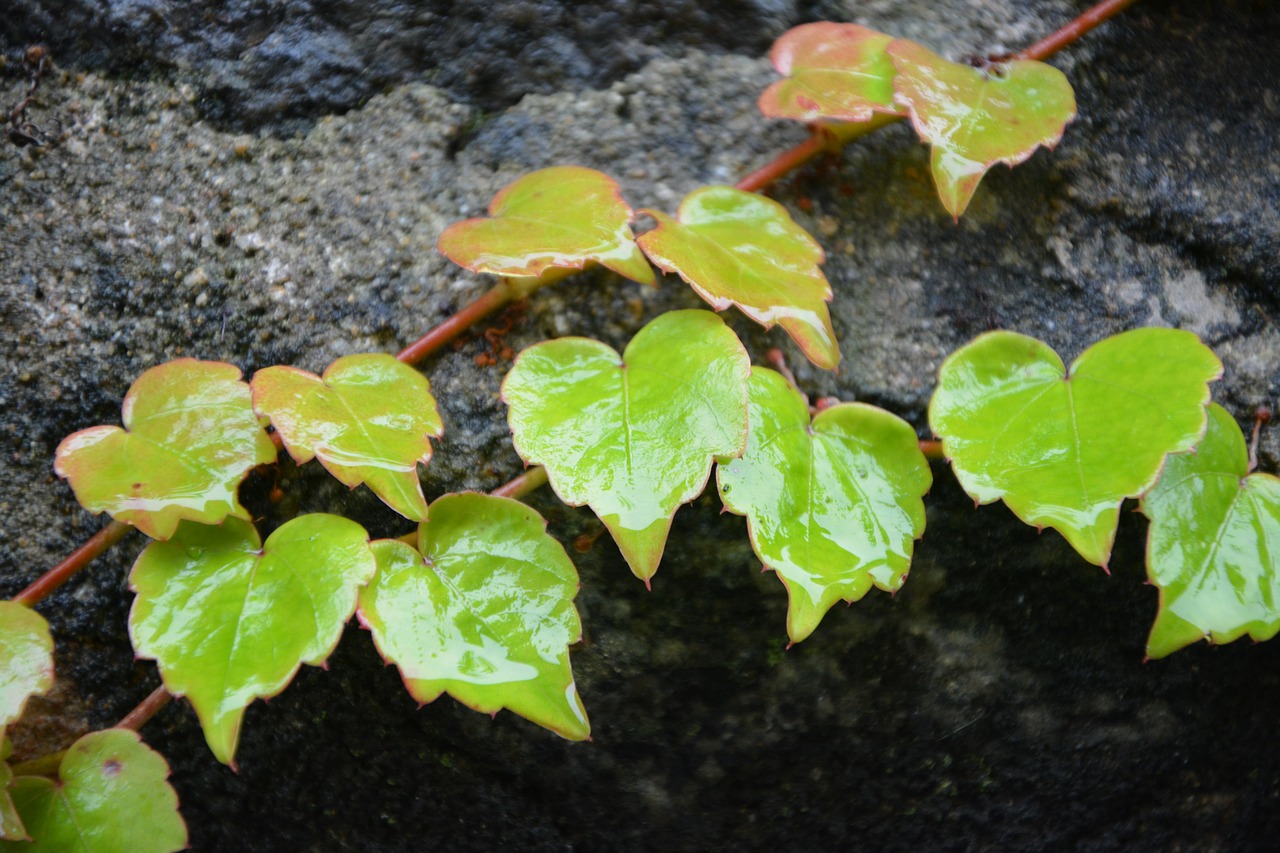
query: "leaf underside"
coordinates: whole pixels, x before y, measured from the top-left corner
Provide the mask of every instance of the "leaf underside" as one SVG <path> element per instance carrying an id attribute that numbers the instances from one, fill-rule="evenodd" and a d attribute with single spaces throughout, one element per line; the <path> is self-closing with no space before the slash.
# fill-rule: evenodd
<path id="1" fill-rule="evenodd" d="M 886 51 L 894 37 L 854 24 L 819 22 L 798 26 L 784 33 L 774 44 L 770 56 L 775 69 L 786 78 L 770 85 L 761 96 L 758 105 L 764 116 L 811 122 L 822 120 L 865 122 L 878 113 L 901 115 L 904 111 L 895 104 L 893 83 L 896 71 Z"/>
<path id="2" fill-rule="evenodd" d="M 720 459 L 717 478 L 725 508 L 747 517 L 753 548 L 764 564 L 778 573 L 789 592 L 787 627 L 792 643 L 808 638 L 834 602 L 860 600 L 872 586 L 892 592 L 903 586 L 916 540 L 923 534 L 925 519 L 922 499 L 933 479 L 912 427 L 879 408 L 860 404 L 841 404 L 824 410 L 811 421 L 807 401 L 775 371 L 755 367 L 750 380 L 750 421 L 747 450 L 740 459 Z"/>
<path id="3" fill-rule="evenodd" d="M 68 479 L 80 504 L 93 513 L 105 511 L 118 521 L 131 524 L 152 538 L 168 539 L 183 519 L 213 525 L 228 517 L 249 519 L 236 494 L 240 482 L 254 466 L 274 461 L 277 452 L 253 412 L 248 385 L 240 380 L 240 369 L 228 364 L 185 358 L 159 365 L 144 372 L 132 385 L 125 398 L 122 409 L 124 429 L 105 425 L 76 432 L 62 441 L 56 451 L 55 472 Z"/>
<path id="4" fill-rule="evenodd" d="M 21 604 L 10 601 L 0 601 L 0 733 L 12 722 L 20 718 L 27 701 L 31 696 L 44 694 L 52 687 L 54 675 L 53 642 L 47 622 L 35 611 Z"/>
<path id="5" fill-rule="evenodd" d="M 562 166 L 538 170 L 516 180 L 494 196 L 489 207 L 489 217 L 468 219 L 450 226 L 439 236 L 438 249 L 453 262 L 475 272 L 512 277 L 538 277 L 551 268 L 577 270 L 595 262 L 625 277 L 643 283 L 654 284 L 653 271 L 638 248 L 629 226 L 633 215 L 614 180 L 598 171 L 576 166 Z"/>
<path id="6" fill-rule="evenodd" d="M 170 541 L 153 543 L 139 556 L 129 578 L 137 595 L 129 618 L 132 642 L 139 657 L 156 660 L 166 687 L 174 696 L 187 696 L 196 710 L 211 750 L 221 762 L 232 764 L 244 711 L 255 698 L 274 696 L 283 690 L 303 663 L 320 666 L 332 651 L 355 608 L 357 591 L 377 570 L 365 530 L 353 521 L 333 515 L 309 514 L 294 519 L 277 529 L 263 545 L 253 525 L 229 518 L 220 528 L 184 523 Z"/>
<path id="7" fill-rule="evenodd" d="M 957 219 L 965 210 L 986 170 L 1000 161 L 1012 166 L 1025 161 L 1041 145 L 1051 148 L 1060 140 L 1066 124 L 1077 115 L 1073 89 L 1061 71 L 1041 62 L 1022 60 L 1004 62 L 984 71 L 965 64 L 948 61 L 915 42 L 899 39 L 886 48 L 898 72 L 894 82 L 897 102 L 906 109 L 921 140 L 931 145 L 931 167 L 943 206 Z"/>
<path id="8" fill-rule="evenodd" d="M 178 810 L 177 795 L 167 781 L 170 769 L 163 758 L 142 743 L 135 731 L 112 729 L 88 734 L 70 748 L 61 762 L 58 782 L 42 777 L 17 777 L 10 791 L 32 842 L 15 843 L 0 842 L 0 851 L 19 853 L 170 853 L 187 848 L 187 830 Z"/>
<path id="9" fill-rule="evenodd" d="M 432 503 L 430 519 L 418 529 L 421 552 L 398 540 L 381 540 L 372 545 L 380 569 L 374 581 L 360 593 L 359 619 L 371 632 L 383 658 L 399 667 L 410 695 L 425 705 L 445 692 L 477 711 L 492 713 L 505 708 L 568 739 L 583 740 L 589 736 L 589 724 L 575 686 L 567 647 L 581 638 L 581 625 L 572 601 L 578 590 L 577 573 L 562 547 L 548 535 L 540 515 L 517 501 L 485 495 L 464 494 L 445 496 Z"/>
<path id="10" fill-rule="evenodd" d="M 535 345 L 522 353 L 502 385 L 502 397 L 507 403 L 515 448 L 527 464 L 545 465 L 551 486 L 563 501 L 573 506 L 589 504 L 610 531 L 635 575 L 648 582 L 656 571 L 675 509 L 697 496 L 705 486 L 714 457 L 741 455 L 746 443 L 748 357 L 737 337 L 716 315 L 706 311 L 688 310 L 665 313 L 640 330 L 622 356 L 603 343 L 581 338 L 564 338 Z"/>
<path id="11" fill-rule="evenodd" d="M 1202 639 L 1226 644 L 1247 634 L 1256 641 L 1271 639 L 1280 628 L 1280 478 L 1248 470 L 1248 450 L 1238 424 L 1222 407 L 1212 404 L 1205 438 L 1194 452 L 1171 455 L 1157 485 L 1143 497 L 1142 508 L 1150 521 L 1147 552 L 1148 576 L 1160 592 L 1159 610 L 1148 642 L 1147 657 L 1160 658 Z"/>
<path id="12" fill-rule="evenodd" d="M 351 488 L 364 483 L 397 513 L 414 520 L 425 519 L 427 508 L 415 465 L 428 463 L 432 455 L 431 438 L 440 438 L 443 426 L 428 380 L 416 370 L 387 354 L 361 354 L 340 358 L 327 368 L 322 378 L 292 367 L 270 367 L 256 372 L 252 382 L 254 409 L 271 420 L 292 457 L 300 466 L 314 457 L 340 481 Z"/>
<path id="13" fill-rule="evenodd" d="M 1110 554 L 1122 499 L 1140 495 L 1155 483 L 1166 455 L 1191 449 L 1204 433 L 1209 382 L 1221 374 L 1221 362 L 1193 333 L 1150 327 L 1123 333 L 1094 344 L 1072 365 L 1069 376 L 1057 354 L 1036 339 L 1008 331 L 985 334 L 951 355 L 944 363 L 929 411 L 930 423 L 966 492 L 980 504 L 1001 499 L 1027 524 L 1058 529 L 1087 561 L 1105 567 Z"/>
<path id="14" fill-rule="evenodd" d="M 693 191 L 682 201 L 675 219 L 657 211 L 645 210 L 659 225 L 639 238 L 640 246 L 652 261 L 665 272 L 677 274 L 718 312 L 734 305 L 754 321 L 768 328 L 780 324 L 813 363 L 826 369 L 835 369 L 840 356 L 827 305 L 832 297 L 831 287 L 818 266 L 825 260 L 821 246 L 793 220 L 782 205 L 760 195 L 725 186 L 710 186 Z"/>

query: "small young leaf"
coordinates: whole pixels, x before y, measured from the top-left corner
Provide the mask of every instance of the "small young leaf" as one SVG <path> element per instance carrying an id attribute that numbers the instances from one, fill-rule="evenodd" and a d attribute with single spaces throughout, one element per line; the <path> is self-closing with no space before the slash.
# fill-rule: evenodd
<path id="1" fill-rule="evenodd" d="M 374 581 L 360 592 L 359 616 L 385 660 L 398 665 L 410 694 L 424 705 L 446 692 L 476 711 L 494 713 L 503 707 L 573 741 L 589 737 L 589 725 L 575 686 L 567 646 L 581 639 L 581 625 L 572 601 L 579 588 L 577 573 L 561 545 L 545 533 L 545 520 L 516 500 L 476 494 L 443 496 L 432 504 L 430 519 L 419 527 L 419 551 L 397 540 L 381 540 L 372 544 L 380 568 Z"/>
<path id="2" fill-rule="evenodd" d="M 86 734 L 69 749 L 61 763 L 58 782 L 42 777 L 17 777 L 10 791 L 32 842 L 0 843 L 0 850 L 15 853 L 172 853 L 187 847 L 187 829 L 179 813 L 176 793 L 168 783 L 169 767 L 162 757 L 142 743 L 136 733 L 120 728 Z"/>
<path id="3" fill-rule="evenodd" d="M 361 354 L 340 358 L 328 367 L 322 377 L 291 367 L 271 367 L 258 371 L 252 380 L 253 404 L 258 413 L 269 418 L 281 436 L 287 450 L 300 466 L 314 457 L 340 481 L 352 489 L 363 482 L 391 508 L 412 520 L 424 520 L 427 510 L 415 464 L 428 464 L 432 455 L 431 437 L 440 438 L 443 425 L 427 379 L 418 371 L 386 354 Z"/>
<path id="4" fill-rule="evenodd" d="M 1147 550 L 1149 580 L 1160 590 L 1160 607 L 1147 645 L 1148 658 L 1161 658 L 1204 637 L 1215 643 L 1226 643 L 1248 634 L 1257 642 L 1274 637 L 1280 629 L 1280 478 L 1248 470 L 1248 454 L 1243 436 L 1233 418 L 1222 407 L 1212 403 L 1205 438 L 1194 452 L 1171 455 L 1156 486 L 1142 498 L 1142 511 L 1151 520 Z"/>
<path id="5" fill-rule="evenodd" d="M 922 498 L 933 480 L 914 431 L 906 422 L 880 409 L 862 404 L 841 404 L 824 410 L 810 421 L 808 403 L 778 372 L 755 367 L 750 380 L 750 417 L 747 448 L 741 459 L 720 459 L 717 480 L 726 509 L 747 516 L 752 546 L 764 564 L 778 573 L 789 593 L 788 633 L 793 644 L 809 637 L 834 602 L 861 599 L 872 586 L 891 592 L 901 588 L 909 568 L 914 540 L 922 535 L 926 519 Z"/>
<path id="6" fill-rule="evenodd" d="M 1073 89 L 1061 71 L 1041 62 L 1022 60 L 1003 62 L 986 71 L 946 60 L 917 43 L 898 39 L 887 48 L 899 73 L 895 80 L 897 102 L 906 108 L 918 135 L 932 146 L 931 166 L 943 206 L 957 219 L 964 211 L 985 172 L 998 161 L 1013 166 L 1025 161 L 1041 145 L 1052 148 L 1061 138 L 1065 125 L 1077 115 Z"/>
<path id="7" fill-rule="evenodd" d="M 46 693 L 52 685 L 54 676 L 53 643 L 47 622 L 35 611 L 21 604 L 10 601 L 0 601 L 0 734 L 7 725 L 20 717 L 28 698 Z"/>
<path id="8" fill-rule="evenodd" d="M 807 232 L 795 223 L 782 205 L 760 195 L 725 186 L 709 186 L 693 191 L 682 201 L 675 220 L 658 211 L 642 211 L 658 221 L 658 227 L 638 238 L 643 250 L 655 264 L 668 273 L 677 273 L 718 312 L 736 304 L 749 318 L 769 328 L 778 323 L 796 342 L 808 358 L 821 368 L 834 369 L 840 356 L 826 303 L 832 299 L 831 287 L 818 266 L 825 260 L 822 248 Z"/>
<path id="9" fill-rule="evenodd" d="M 13 777 L 12 772 L 8 764 L 0 759 L 0 841 L 26 841 L 30 839 L 9 790 Z M 0 738 L 4 731 L 0 728 Z"/>
<path id="10" fill-rule="evenodd" d="M 134 648 L 140 657 L 156 660 L 166 688 L 175 696 L 188 696 L 199 716 L 209 746 L 220 762 L 232 764 L 245 708 L 257 697 L 271 697 L 282 691 L 303 663 L 320 666 L 336 645 L 355 608 L 357 591 L 377 570 L 365 530 L 356 523 L 334 515 L 314 514 L 298 517 L 275 530 L 264 546 L 252 524 L 229 519 L 220 528 L 184 523 L 170 541 L 150 544 L 137 559 L 130 576 L 131 587 L 137 594 L 129 619 Z"/>
<path id="11" fill-rule="evenodd" d="M 876 113 L 903 115 L 903 110 L 895 104 L 893 81 L 897 71 L 885 50 L 894 38 L 856 24 L 818 22 L 798 26 L 786 32 L 774 43 L 770 56 L 775 69 L 786 78 L 769 86 L 759 99 L 759 108 L 765 116 L 811 122 L 823 119 L 865 123 Z"/>
<path id="12" fill-rule="evenodd" d="M 966 492 L 980 504 L 1002 499 L 1027 524 L 1058 529 L 1086 560 L 1105 567 L 1111 551 L 1121 500 L 1142 494 L 1154 484 L 1167 454 L 1189 450 L 1204 433 L 1209 382 L 1221 375 L 1221 362 L 1190 332 L 1149 327 L 1120 334 L 1093 345 L 1066 371 L 1060 357 L 1039 340 L 1009 332 L 989 332 L 957 351 L 944 362 L 928 414 L 933 431 L 943 437 L 943 448 Z"/>
<path id="13" fill-rule="evenodd" d="M 517 452 L 529 464 L 545 465 L 552 488 L 565 503 L 574 506 L 589 504 L 612 534 L 633 572 L 647 584 L 658 567 L 674 512 L 704 489 L 714 457 L 741 455 L 746 443 L 748 357 L 741 343 L 720 318 L 708 311 L 689 310 L 664 313 L 635 336 L 622 357 L 604 343 L 581 338 L 564 338 L 535 345 L 520 355 L 502 386 Z"/>
<path id="14" fill-rule="evenodd" d="M 621 196 L 617 182 L 596 170 L 573 166 L 546 168 L 523 176 L 496 194 L 489 205 L 490 218 L 473 218 L 449 226 L 438 239 L 438 249 L 453 262 L 475 272 L 512 277 L 539 277 L 549 268 L 579 269 L 596 262 L 623 276 L 642 283 L 654 284 L 654 273 L 635 243 L 629 224 L 634 213 Z"/>
<path id="15" fill-rule="evenodd" d="M 228 364 L 183 358 L 148 369 L 132 384 L 122 406 L 123 427 L 99 426 L 77 432 L 64 439 L 56 450 L 55 472 L 68 479 L 80 504 L 92 513 L 107 512 L 116 520 L 133 525 L 154 539 L 168 539 L 183 519 L 214 525 L 228 516 L 249 519 L 236 494 L 240 482 L 254 466 L 274 461 L 277 452 L 253 412 L 248 385 L 240 380 L 240 369 Z"/>

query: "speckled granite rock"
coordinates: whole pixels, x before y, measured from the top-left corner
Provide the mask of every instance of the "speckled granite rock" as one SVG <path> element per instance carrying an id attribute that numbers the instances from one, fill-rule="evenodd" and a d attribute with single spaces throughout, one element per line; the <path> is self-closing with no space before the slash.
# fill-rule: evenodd
<path id="1" fill-rule="evenodd" d="M 196 850 L 627 849 L 1269 849 L 1280 829 L 1280 643 L 1192 648 L 1156 664 L 1140 662 L 1156 594 L 1141 582 L 1144 523 L 1126 513 L 1110 578 L 1079 561 L 1055 533 L 1038 536 L 998 505 L 974 510 L 945 468 L 936 467 L 926 535 L 905 590 L 832 612 L 811 639 L 785 652 L 783 589 L 753 558 L 741 519 L 720 515 L 713 495 L 681 511 L 652 594 L 633 579 L 606 536 L 576 558 L 587 637 L 573 661 L 595 733 L 591 744 L 568 744 L 505 713 L 492 722 L 445 698 L 419 711 L 361 631 L 352 627 L 326 672 L 308 668 L 282 696 L 248 710 L 237 776 L 213 761 L 187 706 L 170 707 L 143 732 L 170 759 Z M 226 41 L 212 66 L 166 53 L 149 80 L 104 72 L 90 29 L 68 38 L 60 72 L 43 83 L 34 117 L 60 119 L 67 139 L 56 149 L 0 149 L 0 315 L 5 318 L 0 413 L 0 591 L 11 595 L 100 526 L 51 474 L 53 447 L 74 428 L 117 421 L 122 394 L 142 369 L 182 354 L 235 362 L 248 372 L 278 362 L 317 370 L 347 352 L 396 350 L 487 285 L 437 256 L 433 242 L 444 225 L 482 209 L 493 191 L 528 169 L 577 162 L 615 174 L 633 204 L 671 209 L 695 186 L 731 181 L 803 136 L 802 129 L 760 119 L 753 101 L 772 75 L 760 48 L 787 23 L 841 4 L 756 3 L 645 14 L 653 27 L 591 35 L 593 57 L 651 44 L 614 70 L 548 72 L 537 52 L 462 52 L 349 84 L 353 95 L 319 97 L 291 112 L 299 83 L 253 78 L 257 54 Z M 844 362 L 838 375 L 812 370 L 783 337 L 727 315 L 755 355 L 782 343 L 807 391 L 881 403 L 922 428 L 939 361 L 975 334 L 998 326 L 1041 336 L 1070 358 L 1100 336 L 1149 323 L 1192 328 L 1214 345 L 1227 367 L 1214 395 L 1243 420 L 1257 403 L 1279 401 L 1280 91 L 1271 59 L 1280 29 L 1275 5 L 1148 0 L 1060 58 L 1078 93 L 1082 115 L 1057 150 L 988 176 L 964 220 L 954 225 L 934 199 L 925 152 L 904 125 L 888 129 L 773 191 L 826 246 Z M 152 665 L 134 664 L 125 629 L 127 568 L 143 543 L 130 538 L 40 607 L 55 627 L 65 703 L 39 703 L 46 742 L 116 720 L 157 683 Z M 519 471 L 496 392 L 505 368 L 475 366 L 485 343 L 474 340 L 426 365 L 446 420 L 446 437 L 424 480 L 428 494 L 494 487 Z M 653 291 L 606 275 L 584 275 L 535 295 L 506 339 L 516 349 L 558 334 L 592 335 L 619 346 L 658 312 L 700 302 L 674 280 Z M 1066 18 L 1062 3 L 849 2 L 844 15 L 951 52 L 1017 47 Z M 343 510 L 380 535 L 405 532 L 365 489 L 349 493 L 313 469 L 283 465 L 281 504 L 266 501 L 267 482 L 251 481 L 247 500 L 269 523 L 298 510 Z M 229 78 L 256 81 L 260 134 L 236 134 L 204 99 Z M 679 51 L 670 33 L 690 14 L 729 34 L 751 25 L 750 55 Z M 600 532 L 598 521 L 541 493 L 531 499 L 563 542 Z M 291 26 L 331 25 L 354 45 L 380 25 L 348 6 L 343 17 L 293 18 Z M 409 81 L 287 139 L 274 136 L 290 117 L 349 107 L 391 81 Z M 44 7 L 21 0 L 0 27 L 9 54 Z M 21 83 L 12 63 L 0 75 L 4 101 L 15 99 Z M 1280 467 L 1276 431 L 1264 440 L 1264 466 Z M 442 44 L 462 21 L 425 23 Z M 228 37 L 215 25 L 185 25 L 211 42 Z M 154 54 L 173 28 L 135 41 Z M 170 3 L 110 5 L 171 15 Z M 486 83 L 499 57 L 509 89 Z M 275 26 L 260 44 L 296 31 Z"/>

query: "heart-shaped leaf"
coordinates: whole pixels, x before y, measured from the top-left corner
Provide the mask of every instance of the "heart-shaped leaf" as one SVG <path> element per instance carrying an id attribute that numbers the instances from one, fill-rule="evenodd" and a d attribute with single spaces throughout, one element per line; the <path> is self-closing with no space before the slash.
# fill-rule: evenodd
<path id="1" fill-rule="evenodd" d="M 184 358 L 148 369 L 131 385 L 122 407 L 124 429 L 105 425 L 76 432 L 62 441 L 56 451 L 55 472 L 68 479 L 80 504 L 92 513 L 107 512 L 116 520 L 133 525 L 154 539 L 169 539 L 182 519 L 215 525 L 228 516 L 249 519 L 236 494 L 240 482 L 254 466 L 274 461 L 277 452 L 253 412 L 248 385 L 240 380 L 240 369 L 228 364 Z"/>
<path id="2" fill-rule="evenodd" d="M 900 589 L 908 572 L 915 539 L 923 534 L 926 519 L 922 499 L 933 480 L 914 431 L 906 422 L 878 408 L 862 404 L 842 404 L 825 409 L 811 420 L 806 400 L 775 371 L 755 367 L 750 380 L 750 420 L 747 449 L 740 459 L 721 459 L 716 477 L 726 509 L 747 516 L 752 546 L 764 564 L 778 573 L 789 593 L 787 631 L 793 644 L 809 637 L 834 602 L 861 599 L 872 586 L 891 592 Z"/>
<path id="3" fill-rule="evenodd" d="M 170 541 L 150 544 L 137 559 L 129 579 L 137 595 L 129 619 L 134 648 L 140 657 L 157 660 L 166 689 L 175 696 L 187 696 L 198 714 L 211 750 L 221 762 L 232 764 L 245 708 L 257 697 L 271 697 L 282 691 L 303 663 L 320 666 L 336 646 L 344 626 L 355 610 L 357 591 L 377 570 L 365 530 L 356 523 L 334 515 L 314 514 L 297 517 L 276 530 L 263 546 L 253 525 L 229 518 L 220 528 L 184 523 Z"/>
<path id="4" fill-rule="evenodd" d="M 1143 497 L 1142 510 L 1151 521 L 1147 550 L 1149 580 L 1160 590 L 1159 611 L 1148 642 L 1147 657 L 1160 658 L 1206 637 L 1213 643 L 1228 643 L 1248 633 L 1256 642 L 1270 639 L 1280 631 L 1280 478 L 1249 470 L 1248 452 L 1240 428 L 1226 410 L 1213 403 L 1205 438 L 1194 452 L 1171 455 L 1157 484 Z"/>
<path id="5" fill-rule="evenodd" d="M 535 345 L 521 353 L 502 386 L 502 398 L 510 405 L 509 419 L 516 449 L 526 463 L 545 465 L 551 486 L 562 500 L 572 506 L 589 504 L 610 531 L 634 573 L 647 584 L 657 569 L 675 510 L 703 491 L 715 456 L 740 456 L 746 444 L 748 356 L 739 340 L 718 316 L 704 310 L 666 312 L 639 331 L 622 356 L 603 343 L 581 338 L 564 338 Z"/>
<path id="6" fill-rule="evenodd" d="M 25 841 L 30 840 L 9 789 L 13 778 L 12 772 L 8 764 L 0 759 L 0 842 L 7 841 Z M 4 731 L 0 728 L 0 738 Z"/>
<path id="7" fill-rule="evenodd" d="M 943 59 L 917 43 L 897 39 L 887 48 L 899 75 L 895 78 L 896 100 L 905 107 L 920 138 L 932 146 L 931 167 L 943 206 L 957 219 L 964 211 L 985 172 L 998 161 L 1013 166 L 1025 161 L 1041 145 L 1051 148 L 1060 140 L 1065 125 L 1077 115 L 1073 89 L 1061 71 L 1042 62 L 1021 60 L 998 63 L 985 70 Z"/>
<path id="8" fill-rule="evenodd" d="M 572 602 L 579 588 L 577 573 L 561 545 L 546 534 L 543 518 L 516 500 L 476 494 L 443 496 L 432 504 L 430 519 L 419 527 L 419 551 L 397 540 L 381 540 L 372 544 L 380 568 L 373 582 L 360 592 L 359 615 L 385 660 L 398 665 L 410 694 L 421 703 L 432 702 L 445 691 L 476 711 L 494 713 L 504 707 L 571 740 L 587 739 L 590 727 L 574 683 L 567 647 L 581 638 L 581 624 Z"/>
<path id="9" fill-rule="evenodd" d="M 929 412 L 930 423 L 966 492 L 980 504 L 1001 499 L 1027 524 L 1058 529 L 1086 560 L 1105 567 L 1110 553 L 1122 499 L 1140 495 L 1155 483 L 1166 455 L 1191 449 L 1204 433 L 1209 395 L 1207 383 L 1221 375 L 1221 362 L 1192 333 L 1152 327 L 1123 333 L 1094 344 L 1066 371 L 1059 356 L 1039 340 L 1007 331 L 985 334 L 951 355 L 944 363 Z"/>
<path id="10" fill-rule="evenodd" d="M 122 728 L 89 733 L 74 744 L 62 759 L 57 782 L 40 776 L 19 777 L 12 782 L 12 796 L 32 842 L 0 843 L 0 850 L 27 853 L 172 853 L 187 847 L 187 830 L 178 810 L 177 795 L 168 783 L 169 767 L 162 757 L 142 743 L 136 733 Z"/>
<path id="11" fill-rule="evenodd" d="M 438 249 L 453 262 L 475 272 L 511 277 L 538 277 L 551 268 L 579 270 L 595 262 L 625 277 L 647 284 L 654 284 L 654 273 L 637 246 L 629 226 L 634 213 L 623 199 L 616 181 L 598 171 L 576 166 L 562 166 L 539 170 L 519 178 L 495 195 L 489 206 L 490 218 L 475 218 L 451 225 L 439 236 Z"/>
<path id="12" fill-rule="evenodd" d="M 665 272 L 678 274 L 718 312 L 736 304 L 749 318 L 767 327 L 780 324 L 813 363 L 823 368 L 834 369 L 840 356 L 826 303 L 833 297 L 830 285 L 818 266 L 825 260 L 821 246 L 791 218 L 784 207 L 767 197 L 725 186 L 709 186 L 693 191 L 682 201 L 675 220 L 658 211 L 642 211 L 656 220 L 659 226 L 638 239 L 648 257 Z"/>
<path id="13" fill-rule="evenodd" d="M 430 439 L 442 435 L 442 422 L 427 379 L 416 370 L 386 354 L 360 354 L 340 358 L 328 367 L 322 377 L 291 367 L 271 367 L 258 371 L 252 380 L 253 404 L 258 413 L 269 418 L 279 433 L 287 450 L 300 466 L 314 457 L 340 481 L 352 489 L 363 482 L 392 509 L 413 520 L 425 519 L 427 508 L 416 469 L 417 463 L 427 464 L 433 454 Z"/>
<path id="14" fill-rule="evenodd" d="M 29 697 L 46 693 L 52 685 L 54 676 L 53 643 L 47 622 L 34 610 L 13 601 L 0 601 L 0 734 L 7 725 L 20 717 Z"/>
<path id="15" fill-rule="evenodd" d="M 902 115 L 903 111 L 894 101 L 895 66 L 885 50 L 894 38 L 856 24 L 818 22 L 798 26 L 786 32 L 774 43 L 770 56 L 775 69 L 786 78 L 769 86 L 759 99 L 759 108 L 765 116 L 811 122 L 825 119 L 865 123 L 876 113 Z"/>

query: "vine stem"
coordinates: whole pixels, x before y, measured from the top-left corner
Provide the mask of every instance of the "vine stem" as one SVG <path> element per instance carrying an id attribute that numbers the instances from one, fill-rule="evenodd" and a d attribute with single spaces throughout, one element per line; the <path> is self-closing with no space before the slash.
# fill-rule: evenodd
<path id="1" fill-rule="evenodd" d="M 396 358 L 407 364 L 416 364 L 438 351 L 473 325 L 505 306 L 516 298 L 515 292 L 506 281 L 502 281 L 478 297 L 397 354 Z"/>
<path id="2" fill-rule="evenodd" d="M 1058 30 L 1027 48 L 1015 54 L 1015 58 L 1026 60 L 1042 60 L 1060 51 L 1114 16 L 1136 3 L 1139 0 L 1103 0 Z"/>
<path id="3" fill-rule="evenodd" d="M 132 526 L 113 520 L 59 563 L 35 581 L 11 600 L 31 608 L 50 594 L 99 555 L 118 542 L 131 530 Z"/>
<path id="4" fill-rule="evenodd" d="M 136 732 L 151 719 L 172 700 L 172 696 L 163 685 L 155 689 L 152 693 L 130 712 L 117 724 L 116 728 L 129 729 Z"/>
<path id="5" fill-rule="evenodd" d="M 547 470 L 541 466 L 534 466 L 527 469 L 524 473 L 505 484 L 491 491 L 490 495 L 515 499 L 519 499 L 537 490 L 548 482 Z"/>
<path id="6" fill-rule="evenodd" d="M 1269 407 L 1263 406 L 1257 409 L 1249 448 L 1247 473 L 1252 473 L 1256 470 L 1258 463 L 1258 452 L 1261 430 L 1273 417 L 1273 413 Z"/>

